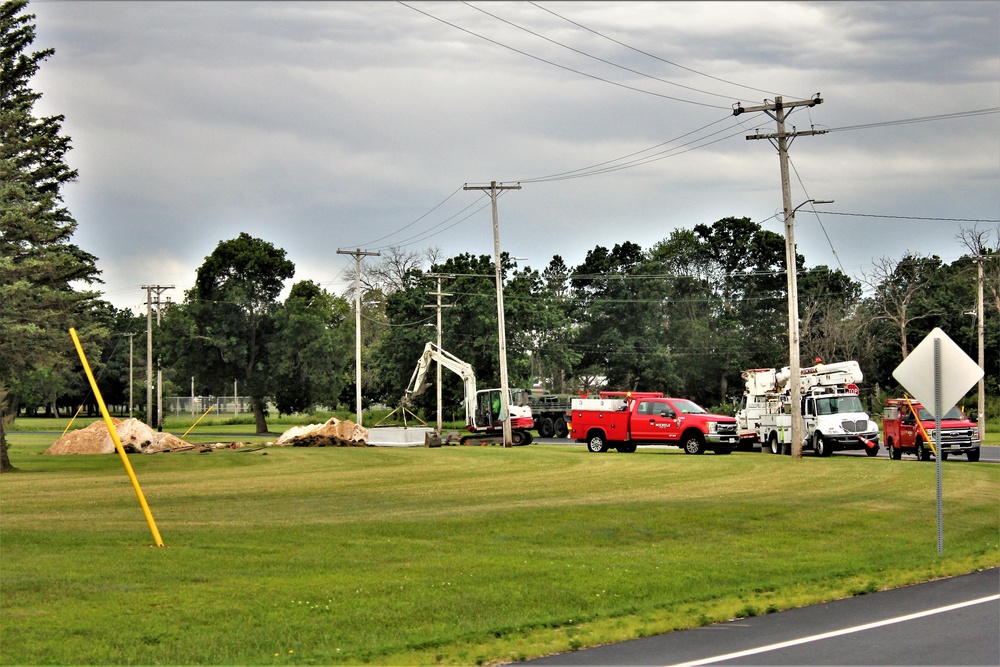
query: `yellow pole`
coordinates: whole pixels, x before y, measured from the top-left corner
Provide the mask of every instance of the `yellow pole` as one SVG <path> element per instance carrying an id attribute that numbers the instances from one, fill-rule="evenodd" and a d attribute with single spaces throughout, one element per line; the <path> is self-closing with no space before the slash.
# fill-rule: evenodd
<path id="1" fill-rule="evenodd" d="M 929 445 L 936 458 L 937 455 L 936 448 L 932 440 L 923 425 L 919 417 L 919 412 L 913 408 L 908 395 L 904 394 L 904 398 L 914 417 L 917 425 L 923 435 L 925 440 Z"/>
<path id="2" fill-rule="evenodd" d="M 195 426 L 216 406 L 212 405 L 205 412 L 181 437 L 182 441 L 184 437 L 186 437 Z"/>
<path id="3" fill-rule="evenodd" d="M 81 404 L 71 420 L 68 424 L 61 437 L 64 437 L 75 420 L 76 418 L 82 410 L 84 404 Z"/>
<path id="4" fill-rule="evenodd" d="M 164 546 L 156 525 L 121 442 L 99 390 L 96 381 L 79 340 L 75 328 L 70 328 L 69 331 L 94 394 L 101 410 L 104 421 L 134 488 L 157 547 Z"/>

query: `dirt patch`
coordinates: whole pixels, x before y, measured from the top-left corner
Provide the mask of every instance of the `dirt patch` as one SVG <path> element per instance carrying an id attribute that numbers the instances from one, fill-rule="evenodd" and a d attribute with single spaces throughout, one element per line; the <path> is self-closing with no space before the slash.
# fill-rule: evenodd
<path id="1" fill-rule="evenodd" d="M 193 445 L 171 434 L 158 432 L 142 422 L 134 418 L 123 421 L 111 418 L 125 453 L 156 453 L 194 449 Z M 85 428 L 69 432 L 60 438 L 44 453 L 46 454 L 110 454 L 116 451 L 114 442 L 103 420 L 96 422 Z"/>
<path id="2" fill-rule="evenodd" d="M 324 447 L 349 447 L 356 446 L 363 447 L 368 446 L 368 430 L 348 420 L 341 421 L 336 418 L 332 418 L 323 424 L 318 424 L 292 427 L 283 433 L 273 444 L 277 446 Z"/>

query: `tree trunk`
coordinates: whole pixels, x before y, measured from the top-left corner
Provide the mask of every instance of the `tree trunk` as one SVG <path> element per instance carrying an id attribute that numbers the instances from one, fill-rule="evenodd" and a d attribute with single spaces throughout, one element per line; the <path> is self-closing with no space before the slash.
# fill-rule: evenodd
<path id="1" fill-rule="evenodd" d="M 6 438 L 6 425 L 8 422 L 7 402 L 8 394 L 4 388 L 0 386 L 0 473 L 13 471 L 17 470 L 10 462 L 8 451 L 8 444 Z"/>
<path id="2" fill-rule="evenodd" d="M 251 402 L 255 420 L 256 430 L 256 434 L 268 434 L 268 429 L 266 421 L 263 400 L 256 397 L 251 397 Z"/>

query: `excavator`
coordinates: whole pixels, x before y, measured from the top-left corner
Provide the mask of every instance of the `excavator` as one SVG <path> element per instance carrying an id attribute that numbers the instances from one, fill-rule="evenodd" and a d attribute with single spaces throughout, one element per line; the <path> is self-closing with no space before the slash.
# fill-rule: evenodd
<path id="1" fill-rule="evenodd" d="M 502 413 L 501 389 L 497 388 L 477 391 L 475 373 L 472 366 L 432 343 L 428 341 L 415 368 L 402 400 L 404 406 L 411 406 L 413 398 L 422 394 L 431 384 L 424 381 L 433 362 L 438 362 L 461 377 L 464 384 L 464 406 L 467 430 L 471 433 L 459 439 L 461 444 L 503 444 L 503 423 L 507 416 Z M 508 403 L 512 444 L 516 446 L 530 444 L 532 437 L 528 430 L 535 426 L 529 406 L 516 405 L 513 392 L 509 392 Z"/>

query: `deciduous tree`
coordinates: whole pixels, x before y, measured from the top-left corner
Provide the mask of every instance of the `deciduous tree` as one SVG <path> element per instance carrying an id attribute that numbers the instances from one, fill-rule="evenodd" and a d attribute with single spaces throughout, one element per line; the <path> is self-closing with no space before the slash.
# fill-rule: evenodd
<path id="1" fill-rule="evenodd" d="M 164 335 L 164 361 L 185 376 L 196 375 L 207 385 L 220 388 L 238 379 L 241 389 L 250 395 L 257 433 L 267 433 L 267 399 L 273 397 L 271 346 L 275 335 L 274 315 L 281 305 L 278 298 L 285 281 L 294 275 L 294 264 L 285 257 L 285 251 L 242 232 L 238 238 L 221 242 L 198 270 L 194 287 L 187 292 L 184 304 L 168 308 L 161 328 Z"/>

